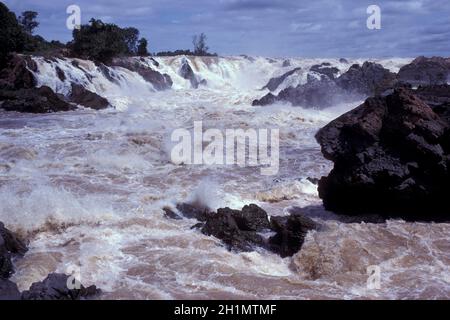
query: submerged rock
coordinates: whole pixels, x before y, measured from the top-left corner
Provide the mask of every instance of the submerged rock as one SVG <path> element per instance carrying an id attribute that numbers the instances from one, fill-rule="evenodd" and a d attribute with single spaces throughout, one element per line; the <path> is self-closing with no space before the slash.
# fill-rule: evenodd
<path id="1" fill-rule="evenodd" d="M 83 300 L 93 298 L 101 293 L 101 290 L 94 285 L 86 288 L 80 284 L 78 289 L 69 289 L 69 286 L 75 285 L 71 282 L 71 277 L 67 275 L 63 274 L 52 273 L 47 276 L 48 277 L 41 282 L 37 282 L 32 284 L 29 290 L 22 292 L 22 300 Z"/>
<path id="2" fill-rule="evenodd" d="M 104 109 L 110 106 L 110 104 L 106 98 L 102 97 L 97 94 L 86 89 L 82 86 L 78 84 L 72 83 L 71 88 L 71 93 L 69 96 L 70 101 L 83 106 L 86 107 L 97 110 Z"/>
<path id="3" fill-rule="evenodd" d="M 333 121 L 319 131 L 316 137 L 326 158 L 334 162 L 334 168 L 328 176 L 321 179 L 319 183 L 319 193 L 327 210 L 350 215 L 373 213 L 388 217 L 403 217 L 410 220 L 450 219 L 450 205 L 447 198 L 450 187 L 450 138 L 449 123 L 435 112 L 411 90 L 401 88 L 384 97 L 368 98 L 364 104 Z"/>

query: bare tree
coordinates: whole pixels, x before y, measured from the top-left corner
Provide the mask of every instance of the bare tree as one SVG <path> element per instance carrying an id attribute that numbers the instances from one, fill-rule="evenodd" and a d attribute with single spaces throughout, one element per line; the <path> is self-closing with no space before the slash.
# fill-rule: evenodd
<path id="1" fill-rule="evenodd" d="M 193 37 L 194 53 L 197 55 L 207 55 L 208 53 L 209 48 L 206 44 L 207 37 L 206 36 L 204 33 L 199 34 L 201 35 L 196 35 Z"/>

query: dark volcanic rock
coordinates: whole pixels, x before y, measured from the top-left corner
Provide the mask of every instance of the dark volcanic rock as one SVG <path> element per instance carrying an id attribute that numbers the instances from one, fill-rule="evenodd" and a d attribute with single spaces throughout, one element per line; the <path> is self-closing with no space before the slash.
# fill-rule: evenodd
<path id="1" fill-rule="evenodd" d="M 321 179 L 319 183 L 319 194 L 328 210 L 351 215 L 374 213 L 389 217 L 399 216 L 411 220 L 449 219 L 450 205 L 447 199 L 447 194 L 450 189 L 449 124 L 409 89 L 396 89 L 393 94 L 383 97 L 370 98 L 362 105 L 333 121 L 318 132 L 316 138 L 321 145 L 324 156 L 334 162 L 334 168 L 328 176 Z"/>
<path id="2" fill-rule="evenodd" d="M 76 287 L 68 275 L 52 273 L 47 276 L 48 277 L 41 282 L 37 282 L 32 284 L 29 290 L 22 292 L 22 299 L 25 300 L 83 300 L 93 298 L 102 292 L 94 286 L 86 288 L 80 284 L 79 289 L 69 289 L 69 286 Z"/>
<path id="3" fill-rule="evenodd" d="M 60 80 L 64 82 L 66 79 L 65 73 L 64 72 L 60 67 L 56 66 L 55 68 L 56 72 L 57 75 Z"/>
<path id="4" fill-rule="evenodd" d="M 163 90 L 170 89 L 173 84 L 172 80 L 169 75 L 161 73 L 142 63 L 142 61 L 131 58 L 117 58 L 112 60 L 111 66 L 115 66 L 122 67 L 137 73 L 153 85 L 156 90 Z"/>
<path id="5" fill-rule="evenodd" d="M 300 68 L 296 68 L 278 77 L 272 78 L 271 78 L 266 86 L 261 89 L 267 89 L 271 91 L 275 91 L 279 86 L 282 83 L 290 76 L 296 73 L 302 69 Z"/>
<path id="6" fill-rule="evenodd" d="M 270 93 L 259 100 L 254 100 L 253 105 L 263 106 L 277 102 L 288 102 L 295 106 L 300 106 L 308 108 L 323 108 L 335 105 L 340 102 L 349 102 L 358 100 L 371 95 L 380 94 L 393 87 L 397 84 L 396 75 L 378 64 L 369 62 L 365 62 L 363 66 L 355 65 L 351 66 L 349 70 L 336 79 L 334 78 L 339 70 L 332 67 L 327 63 L 311 67 L 312 74 L 308 74 L 308 79 L 307 83 L 296 87 L 290 87 L 283 90 L 276 96 Z M 321 79 L 316 79 L 313 74 L 318 74 Z"/>
<path id="7" fill-rule="evenodd" d="M 342 63 L 348 64 L 349 63 L 347 59 L 343 58 L 341 58 L 340 57 L 339 62 Z"/>
<path id="8" fill-rule="evenodd" d="M 12 111 L 34 113 L 43 113 L 74 110 L 76 108 L 62 99 L 58 94 L 54 93 L 52 89 L 46 86 L 43 86 L 39 88 L 34 88 L 14 90 L 0 90 L 0 101 L 3 101 L 0 107 L 8 111 Z"/>
<path id="9" fill-rule="evenodd" d="M 450 58 L 435 57 L 427 58 L 422 56 L 417 58 L 409 64 L 404 66 L 399 70 L 398 77 L 400 81 L 407 82 L 414 86 L 425 85 L 433 85 L 446 84 L 450 77 Z"/>
<path id="10" fill-rule="evenodd" d="M 284 258 L 293 255 L 299 251 L 303 245 L 304 239 L 308 231 L 316 229 L 317 227 L 316 223 L 310 219 L 298 213 L 289 216 L 275 217 L 271 217 L 271 229 L 277 234 L 269 239 L 269 249 Z"/>
<path id="11" fill-rule="evenodd" d="M 268 93 L 268 94 L 264 96 L 260 99 L 259 100 L 255 100 L 252 102 L 252 106 L 262 106 L 271 105 L 281 100 L 277 98 L 277 96 L 271 93 Z"/>
<path id="12" fill-rule="evenodd" d="M 15 54 L 8 63 L 6 67 L 0 72 L 0 89 L 12 90 L 21 89 L 34 88 L 37 82 L 32 72 L 37 72 L 37 66 L 30 56 L 24 56 Z"/>
<path id="13" fill-rule="evenodd" d="M 379 64 L 371 62 L 365 62 L 361 67 L 357 64 L 352 65 L 348 71 L 340 76 L 336 81 L 337 85 L 348 93 L 365 96 L 370 96 L 380 94 L 394 86 L 397 81 L 396 75 Z"/>
<path id="14" fill-rule="evenodd" d="M 344 92 L 336 85 L 334 81 L 324 75 L 319 81 L 311 77 L 308 82 L 295 88 L 290 87 L 283 90 L 276 96 L 270 93 L 259 100 L 253 101 L 253 106 L 260 106 L 269 105 L 279 101 L 284 102 L 289 102 L 296 106 L 300 106 L 312 108 L 323 108 L 331 106 L 338 102 L 341 102 L 346 99 Z"/>
<path id="15" fill-rule="evenodd" d="M 206 221 L 207 219 L 212 213 L 209 208 L 207 208 L 201 205 L 185 203 L 180 203 L 182 204 L 177 204 L 176 208 L 183 216 L 189 219 L 196 219 L 200 221 Z"/>
<path id="16" fill-rule="evenodd" d="M 228 208 L 224 208 L 218 209 L 216 213 L 212 212 L 208 209 L 184 203 L 185 204 L 178 204 L 177 208 L 185 217 L 194 218 L 202 222 L 193 226 L 192 229 L 200 229 L 202 233 L 209 236 L 213 236 L 223 241 L 228 250 L 243 251 L 247 252 L 252 251 L 259 247 L 267 249 L 284 257 L 291 256 L 300 250 L 304 240 L 307 231 L 315 228 L 316 226 L 314 222 L 298 213 L 294 213 L 287 217 L 271 217 L 270 222 L 266 211 L 254 204 L 246 205 L 240 210 L 235 210 Z M 175 219 L 180 219 L 179 215 L 169 208 L 164 208 L 167 217 Z M 264 235 L 265 231 L 275 233 L 271 238 L 267 239 Z"/>
<path id="17" fill-rule="evenodd" d="M 172 210 L 172 209 L 168 207 L 164 207 L 163 209 L 164 213 L 164 216 L 168 218 L 176 220 L 180 220 L 183 219 L 182 217 Z"/>
<path id="18" fill-rule="evenodd" d="M 432 107 L 434 112 L 436 113 L 448 123 L 450 123 L 450 85 L 445 84 L 443 85 L 421 86 L 415 90 L 415 94 L 421 99 L 425 102 L 431 107 Z"/>
<path id="19" fill-rule="evenodd" d="M 339 73 L 339 69 L 330 65 L 330 63 L 323 63 L 319 65 L 313 65 L 310 69 L 310 71 L 315 72 L 319 74 L 324 75 L 331 79 L 335 79 L 336 75 Z"/>
<path id="20" fill-rule="evenodd" d="M 0 278 L 0 300 L 21 300 L 21 295 L 16 284 L 8 280 Z"/>
<path id="21" fill-rule="evenodd" d="M 256 231 L 262 231 L 269 228 L 269 223 L 267 213 L 263 210 L 255 205 L 251 205 L 243 207 L 242 211 L 226 208 L 218 209 L 217 213 L 213 214 L 207 219 L 205 224 L 201 231 L 206 235 L 213 236 L 222 240 L 227 246 L 228 250 L 250 251 L 254 250 L 256 246 L 265 247 L 265 239 Z"/>
<path id="22" fill-rule="evenodd" d="M 97 110 L 104 109 L 110 106 L 110 104 L 106 98 L 102 97 L 97 94 L 86 89 L 82 86 L 78 84 L 72 83 L 71 86 L 71 93 L 69 96 L 70 101 L 83 106 Z"/>
<path id="23" fill-rule="evenodd" d="M 0 222 L 0 278 L 6 279 L 10 277 L 14 271 L 11 259 L 12 255 L 23 255 L 26 253 L 27 249 L 24 243 L 16 236 L 12 232 L 5 228 L 4 224 Z"/>

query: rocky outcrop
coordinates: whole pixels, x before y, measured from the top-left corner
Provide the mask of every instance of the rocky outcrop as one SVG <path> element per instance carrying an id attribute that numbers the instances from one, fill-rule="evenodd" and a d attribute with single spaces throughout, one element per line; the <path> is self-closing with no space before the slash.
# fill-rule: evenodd
<path id="1" fill-rule="evenodd" d="M 138 59 L 134 58 L 115 58 L 110 65 L 115 66 L 122 67 L 137 73 L 148 82 L 151 83 L 156 90 L 162 90 L 171 89 L 173 82 L 169 75 L 160 73 L 149 66 L 142 61 Z M 153 65 L 158 62 L 153 59 Z"/>
<path id="2" fill-rule="evenodd" d="M 310 78 L 306 84 L 298 86 L 297 88 L 290 87 L 281 91 L 277 97 L 277 99 L 285 102 L 289 102 L 296 106 L 301 106 L 320 109 L 332 106 L 339 102 L 349 100 L 344 91 L 336 85 L 335 81 L 323 75 L 320 79 Z"/>
<path id="3" fill-rule="evenodd" d="M 107 108 L 110 104 L 106 99 L 86 89 L 80 85 L 72 84 L 72 92 L 67 98 L 54 92 L 50 87 L 44 86 L 36 88 L 37 82 L 33 73 L 38 71 L 36 63 L 30 56 L 20 55 L 14 55 L 11 59 L 6 67 L 0 73 L 0 108 L 10 111 L 33 113 L 44 113 L 75 110 L 76 106 L 71 103 L 73 103 L 97 110 Z M 62 81 L 66 80 L 66 75 L 59 67 L 55 67 L 58 78 Z M 45 58 L 51 61 L 57 61 L 56 58 Z"/>
<path id="4" fill-rule="evenodd" d="M 415 90 L 415 94 L 422 100 L 432 107 L 434 112 L 438 114 L 441 118 L 445 119 L 450 124 L 450 85 L 444 84 L 446 85 L 421 86 Z"/>
<path id="5" fill-rule="evenodd" d="M 333 121 L 318 132 L 316 139 L 320 144 L 325 157 L 334 162 L 334 167 L 328 176 L 321 179 L 319 183 L 319 193 L 326 209 L 339 213 L 353 215 L 372 213 L 388 217 L 402 217 L 409 220 L 419 220 L 450 219 L 450 204 L 447 199 L 450 188 L 450 136 L 449 123 L 422 100 L 411 90 L 401 88 L 386 96 L 370 98 L 362 105 Z M 423 96 L 427 90 L 423 89 L 417 93 Z"/>
<path id="6" fill-rule="evenodd" d="M 12 232 L 5 228 L 4 224 L 0 222 L 0 279 L 7 279 L 13 274 L 14 270 L 13 265 L 11 260 L 12 256 L 17 255 L 21 256 L 26 253 L 27 249 L 24 243 L 15 235 Z"/>
<path id="7" fill-rule="evenodd" d="M 71 93 L 69 96 L 69 100 L 79 105 L 93 109 L 98 110 L 104 109 L 110 106 L 110 104 L 106 98 L 102 97 L 97 94 L 86 89 L 82 86 L 78 84 L 72 83 L 71 86 Z"/>
<path id="8" fill-rule="evenodd" d="M 272 78 L 271 78 L 266 86 L 262 88 L 262 90 L 267 89 L 271 91 L 275 91 L 286 79 L 287 78 L 300 71 L 301 71 L 301 68 L 296 68 L 278 77 Z"/>
<path id="9" fill-rule="evenodd" d="M 404 66 L 399 70 L 398 77 L 400 81 L 408 83 L 414 86 L 425 85 L 433 85 L 446 84 L 450 79 L 450 58 L 435 57 L 429 58 L 421 56 L 415 59 L 409 64 Z"/>
<path id="10" fill-rule="evenodd" d="M 363 96 L 370 96 L 380 94 L 393 87 L 397 81 L 396 74 L 393 73 L 379 64 L 370 62 L 363 62 L 365 63 L 361 66 L 357 64 L 352 65 L 348 71 L 340 76 L 336 81 L 337 85 L 348 93 Z"/>
<path id="11" fill-rule="evenodd" d="M 218 209 L 217 213 L 208 218 L 205 224 L 201 230 L 202 233 L 209 236 L 213 236 L 223 241 L 229 250 L 246 251 L 252 251 L 257 247 L 265 247 L 265 240 L 263 236 L 258 233 L 270 228 L 267 213 L 255 205 L 242 207 L 242 210 L 234 210 L 227 208 Z M 256 219 L 252 222 L 252 217 Z"/>
<path id="12" fill-rule="evenodd" d="M 94 285 L 86 288 L 82 285 L 73 283 L 72 278 L 67 275 L 63 274 L 52 273 L 47 276 L 48 277 L 41 282 L 37 282 L 32 284 L 29 290 L 22 292 L 22 300 L 84 300 L 94 298 L 102 292 Z"/>
<path id="13" fill-rule="evenodd" d="M 326 62 L 324 62 L 324 63 L 316 65 L 311 66 L 310 71 L 322 75 L 324 75 L 331 79 L 335 79 L 337 75 L 338 75 L 340 71 L 338 68 L 334 67 L 332 67 L 330 63 Z"/>
<path id="14" fill-rule="evenodd" d="M 184 60 L 179 71 L 179 75 L 183 78 L 190 81 L 191 87 L 195 89 L 196 89 L 202 84 L 206 84 L 206 80 L 199 79 L 199 78 L 194 72 L 187 59 L 184 59 Z"/>
<path id="15" fill-rule="evenodd" d="M 381 94 L 397 84 L 396 75 L 378 64 L 370 62 L 365 62 L 362 66 L 356 65 L 351 66 L 349 70 L 337 78 L 334 77 L 339 73 L 339 69 L 331 67 L 328 63 L 313 66 L 310 72 L 307 83 L 294 87 L 290 87 L 283 90 L 276 96 L 270 93 L 261 99 L 253 102 L 253 106 L 262 106 L 278 102 L 288 102 L 295 106 L 300 106 L 308 108 L 323 108 L 328 107 L 340 102 L 346 102 L 355 101 L 371 95 Z"/>
<path id="16" fill-rule="evenodd" d="M 15 54 L 17 55 L 12 56 L 6 67 L 0 72 L 0 89 L 8 90 L 27 89 L 36 87 L 37 82 L 33 73 L 37 71 L 37 67 L 36 63 L 32 60 L 30 56 L 25 56 Z"/>
<path id="17" fill-rule="evenodd" d="M 263 248 L 278 254 L 283 257 L 288 257 L 293 255 L 300 250 L 307 232 L 317 227 L 313 221 L 299 213 L 294 213 L 289 216 L 283 217 L 269 217 L 266 211 L 254 204 L 246 205 L 240 210 L 235 210 L 228 208 L 222 208 L 217 210 L 217 212 L 212 212 L 208 209 L 203 207 L 197 207 L 191 204 L 178 204 L 177 209 L 183 217 L 198 219 L 201 223 L 193 226 L 200 229 L 202 233 L 208 236 L 213 236 L 219 239 L 224 243 L 228 250 L 249 252 L 247 251 L 253 251 L 257 248 Z M 168 208 L 164 208 L 167 217 L 179 220 L 180 216 Z"/>
<path id="18" fill-rule="evenodd" d="M 65 101 L 64 97 L 57 94 L 50 88 L 46 86 L 43 86 L 39 88 L 35 88 L 12 90 L 0 90 L 0 107 L 7 111 L 12 111 L 32 113 L 46 113 L 53 112 L 74 110 L 76 107 Z"/>

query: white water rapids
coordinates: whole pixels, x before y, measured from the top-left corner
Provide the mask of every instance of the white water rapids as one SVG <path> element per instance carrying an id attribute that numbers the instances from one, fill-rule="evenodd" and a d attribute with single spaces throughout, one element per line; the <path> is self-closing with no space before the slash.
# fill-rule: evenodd
<path id="1" fill-rule="evenodd" d="M 34 58 L 38 65 L 38 84 L 51 86 L 57 93 L 68 94 L 71 82 L 76 82 L 107 98 L 115 108 L 99 111 L 80 109 L 70 112 L 37 115 L 0 112 L 0 220 L 10 229 L 21 233 L 29 242 L 29 253 L 15 261 L 17 272 L 12 278 L 22 290 L 54 271 L 66 273 L 68 268 L 79 267 L 83 285 L 95 284 L 104 290 L 104 299 L 212 299 L 216 298 L 257 299 L 411 299 L 450 298 L 450 224 L 413 223 L 394 219 L 382 224 L 347 223 L 323 209 L 314 184 L 306 179 L 327 175 L 333 164 L 324 159 L 314 138 L 316 131 L 339 115 L 359 104 L 337 106 L 322 111 L 282 105 L 251 107 L 252 100 L 263 96 L 268 91 L 259 91 L 271 77 L 280 75 L 296 67 L 307 71 L 309 66 L 326 61 L 345 72 L 355 60 L 347 64 L 331 59 L 291 59 L 291 67 L 282 67 L 283 59 L 232 57 L 224 58 L 189 58 L 195 73 L 208 82 L 195 91 L 178 73 L 184 57 L 156 58 L 159 63 L 158 71 L 169 74 L 174 82 L 173 89 L 158 92 L 138 74 L 122 68 L 110 68 L 115 80 L 111 81 L 91 62 L 79 60 L 80 70 L 68 60 L 49 61 L 42 58 Z M 162 207 L 196 197 L 215 209 L 226 206 L 239 209 L 245 204 L 257 203 L 271 215 L 284 215 L 291 206 L 303 207 L 302 211 L 323 225 L 321 230 L 309 233 L 301 252 L 292 258 L 283 258 L 263 250 L 250 253 L 227 252 L 220 241 L 189 228 L 197 222 L 190 220 L 170 220 L 164 217 Z M 204 129 L 280 128 L 280 170 L 277 176 L 261 176 L 259 168 L 220 166 L 177 166 L 170 162 L 171 132 L 178 128 L 191 129 L 195 120 L 202 120 Z M 380 289 L 367 289 L 367 268 L 376 264 L 381 270 Z M 410 59 L 387 59 L 378 61 L 395 72 Z M 63 82 L 56 76 L 55 66 L 64 71 L 67 79 Z M 287 80 L 281 87 L 301 83 L 298 77 Z M 143 63 L 153 64 L 148 58 Z"/>

